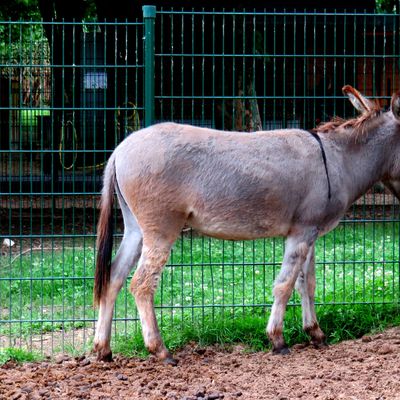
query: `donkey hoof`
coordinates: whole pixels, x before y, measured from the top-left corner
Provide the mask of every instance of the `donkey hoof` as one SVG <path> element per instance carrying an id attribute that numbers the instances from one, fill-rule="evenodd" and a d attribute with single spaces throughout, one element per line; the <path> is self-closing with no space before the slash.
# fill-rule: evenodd
<path id="1" fill-rule="evenodd" d="M 272 354 L 275 355 L 285 355 L 290 354 L 290 350 L 287 346 L 283 346 L 278 348 L 273 348 L 272 350 Z"/>
<path id="2" fill-rule="evenodd" d="M 108 362 L 112 362 L 113 360 L 112 356 L 112 352 L 110 351 L 98 351 L 97 356 L 97 360 L 99 361 Z"/>
<path id="3" fill-rule="evenodd" d="M 328 342 L 327 344 L 326 340 L 321 340 L 323 341 L 311 341 L 311 343 L 315 349 L 323 349 L 328 347 Z"/>
<path id="4" fill-rule="evenodd" d="M 163 360 L 163 364 L 166 365 L 177 366 L 178 364 L 178 360 L 177 360 L 171 356 L 169 356 Z"/>

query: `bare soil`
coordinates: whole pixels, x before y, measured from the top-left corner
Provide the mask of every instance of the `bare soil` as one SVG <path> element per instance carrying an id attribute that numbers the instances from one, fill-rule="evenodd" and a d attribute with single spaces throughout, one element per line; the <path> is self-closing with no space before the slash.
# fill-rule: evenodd
<path id="1" fill-rule="evenodd" d="M 51 361 L 18 365 L 11 361 L 0 368 L 0 399 L 129 399 L 169 400 L 256 399 L 322 399 L 327 400 L 346 399 L 369 400 L 400 399 L 400 326 L 383 333 L 345 342 L 318 350 L 306 345 L 296 345 L 288 356 L 275 356 L 266 352 L 249 353 L 241 346 L 236 346 L 228 350 L 215 347 L 200 348 L 195 344 L 189 345 L 174 355 L 179 359 L 178 367 L 166 366 L 151 357 L 145 359 L 116 357 L 112 363 L 97 362 L 92 355 L 73 358 L 62 355 Z"/>

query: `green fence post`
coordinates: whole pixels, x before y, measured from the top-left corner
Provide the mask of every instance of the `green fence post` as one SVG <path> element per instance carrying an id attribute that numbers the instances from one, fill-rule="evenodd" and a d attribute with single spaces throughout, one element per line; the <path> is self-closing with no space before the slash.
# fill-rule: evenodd
<path id="1" fill-rule="evenodd" d="M 144 22 L 144 92 L 145 126 L 148 126 L 154 123 L 154 93 L 155 79 L 154 75 L 155 53 L 155 46 L 154 31 L 156 12 L 156 6 L 142 6 Z"/>

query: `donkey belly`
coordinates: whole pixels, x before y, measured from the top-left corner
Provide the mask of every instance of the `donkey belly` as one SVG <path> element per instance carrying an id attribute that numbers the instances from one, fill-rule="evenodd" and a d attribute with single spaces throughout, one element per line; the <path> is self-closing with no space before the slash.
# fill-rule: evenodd
<path id="1" fill-rule="evenodd" d="M 205 235 L 222 239 L 235 240 L 247 240 L 265 237 L 283 236 L 287 236 L 291 224 L 283 218 L 279 219 L 279 215 L 264 215 L 262 216 L 258 213 L 254 213 L 252 216 L 242 210 L 238 209 L 235 213 L 223 212 L 217 214 L 212 212 L 191 212 L 187 222 L 189 226 Z"/>

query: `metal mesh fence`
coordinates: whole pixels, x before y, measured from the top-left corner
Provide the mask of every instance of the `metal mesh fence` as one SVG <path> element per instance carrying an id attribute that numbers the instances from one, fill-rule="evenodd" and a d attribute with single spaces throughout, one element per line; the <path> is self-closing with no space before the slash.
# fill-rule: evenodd
<path id="1" fill-rule="evenodd" d="M 113 148 L 127 135 L 152 122 L 171 120 L 221 129 L 252 132 L 261 129 L 296 127 L 309 129 L 335 115 L 350 117 L 355 112 L 341 93 L 343 84 L 350 84 L 387 106 L 392 93 L 398 89 L 399 73 L 398 16 L 348 13 L 210 12 L 159 10 L 154 21 L 115 23 L 0 22 L 0 207 L 2 252 L 0 260 L 0 343 L 1 347 L 20 346 L 47 354 L 70 350 L 78 351 L 90 345 L 96 313 L 91 304 L 95 253 L 95 229 L 102 169 Z M 162 277 L 156 300 L 157 314 L 165 326 L 253 315 L 266 315 L 272 300 L 272 284 L 280 265 L 284 244 L 282 239 L 269 239 L 246 242 L 221 241 L 201 236 L 192 231 L 184 231 L 174 247 Z M 378 184 L 352 206 L 337 229 L 318 241 L 316 252 L 317 276 L 317 303 L 321 305 L 397 303 L 399 299 L 399 209 L 397 201 Z M 114 328 L 117 335 L 128 336 L 139 326 L 133 298 L 125 287 L 117 300 Z M 116 209 L 115 218 L 117 245 L 122 233 L 121 216 Z M 300 300 L 294 295 L 290 303 L 296 307 Z M 154 32 L 146 29 L 145 24 L 153 24 Z"/>

